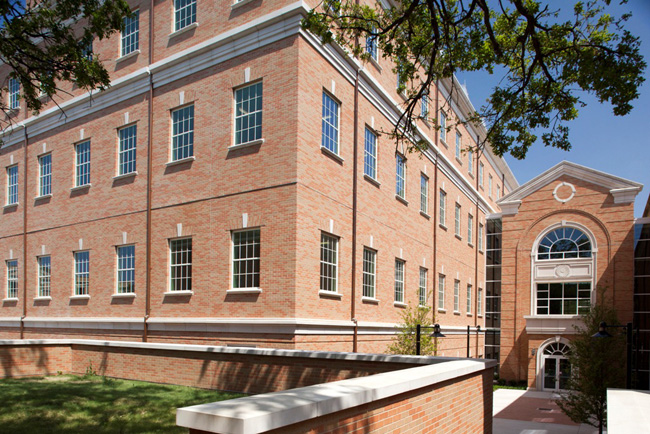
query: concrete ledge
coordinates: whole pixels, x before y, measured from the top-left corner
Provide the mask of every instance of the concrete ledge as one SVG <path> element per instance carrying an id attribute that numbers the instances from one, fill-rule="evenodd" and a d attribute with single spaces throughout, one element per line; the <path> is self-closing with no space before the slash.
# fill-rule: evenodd
<path id="1" fill-rule="evenodd" d="M 650 434 L 650 414 L 648 411 L 650 408 L 650 392 L 633 390 L 607 389 L 607 434 Z"/>
<path id="2" fill-rule="evenodd" d="M 496 361 L 478 360 L 457 360 L 443 363 L 407 369 L 278 392 L 258 395 L 222 402 L 204 404 L 177 409 L 177 425 L 193 429 L 218 433 L 249 434 L 263 432 L 358 406 L 485 370 L 496 365 Z"/>

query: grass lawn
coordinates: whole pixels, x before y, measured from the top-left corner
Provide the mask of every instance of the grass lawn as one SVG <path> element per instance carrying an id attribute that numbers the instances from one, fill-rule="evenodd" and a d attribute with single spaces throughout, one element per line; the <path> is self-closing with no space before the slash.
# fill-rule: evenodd
<path id="1" fill-rule="evenodd" d="M 97 376 L 63 376 L 0 380 L 0 431 L 15 434 L 56 433 L 186 433 L 188 429 L 175 426 L 175 408 L 185 406 L 236 398 L 245 395 L 185 387 L 115 379 Z"/>

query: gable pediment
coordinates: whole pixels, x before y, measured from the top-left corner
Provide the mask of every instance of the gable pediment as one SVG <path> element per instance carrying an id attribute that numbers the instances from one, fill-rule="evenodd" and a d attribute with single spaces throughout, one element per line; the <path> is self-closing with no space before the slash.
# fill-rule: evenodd
<path id="1" fill-rule="evenodd" d="M 517 213 L 522 200 L 546 186 L 564 176 L 568 176 L 582 180 L 607 189 L 614 198 L 614 203 L 621 204 L 634 202 L 636 195 L 643 189 L 643 184 L 632 181 L 567 161 L 563 161 L 556 165 L 519 187 L 503 197 L 497 203 L 501 208 L 503 214 L 508 215 Z"/>

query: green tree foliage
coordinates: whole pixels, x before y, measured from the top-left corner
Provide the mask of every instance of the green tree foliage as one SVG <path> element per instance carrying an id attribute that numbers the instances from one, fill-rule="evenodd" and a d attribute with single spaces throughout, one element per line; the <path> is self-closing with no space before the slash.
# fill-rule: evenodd
<path id="1" fill-rule="evenodd" d="M 388 2 L 389 8 L 373 7 L 350 0 L 326 0 L 325 7 L 315 9 L 303 21 L 303 27 L 320 36 L 324 43 L 335 41 L 362 59 L 370 59 L 365 49 L 369 37 L 374 39 L 382 56 L 395 61 L 394 71 L 400 75 L 401 90 L 407 97 L 403 114 L 393 133 L 399 139 L 413 136 L 413 121 L 421 115 L 416 105 L 437 80 L 450 79 L 456 72 L 484 70 L 501 76 L 486 105 L 464 121 L 473 123 L 484 122 L 488 133 L 478 146 L 489 143 L 497 155 L 510 154 L 522 160 L 540 133 L 543 145 L 570 150 L 568 122 L 577 117 L 579 108 L 585 104 L 580 95 L 593 94 L 601 102 L 610 102 L 615 115 L 626 115 L 632 108 L 631 101 L 637 98 L 646 64 L 639 51 L 640 41 L 623 27 L 630 14 L 616 18 L 607 12 L 610 0 L 575 1 L 573 5 L 562 3 L 566 14 L 553 9 L 540 0 L 399 0 Z M 455 98 L 460 89 L 453 84 L 450 98 Z M 415 142 L 410 144 L 411 150 L 424 144 Z"/>
<path id="2" fill-rule="evenodd" d="M 588 313 L 581 315 L 585 326 L 575 327 L 577 333 L 570 343 L 571 352 L 568 358 L 571 364 L 572 373 L 567 385 L 567 390 L 557 402 L 560 408 L 576 423 L 586 423 L 599 428 L 601 434 L 606 422 L 606 396 L 607 388 L 625 388 L 625 338 L 620 328 L 613 328 L 608 331 L 614 336 L 610 338 L 595 338 L 591 336 L 597 333 L 601 320 L 611 325 L 619 324 L 615 309 L 605 301 L 593 306 Z M 603 294 L 602 290 L 599 299 L 603 300 Z"/>
<path id="3" fill-rule="evenodd" d="M 82 89 L 88 90 L 107 87 L 110 83 L 109 74 L 98 57 L 90 51 L 93 40 L 101 40 L 121 29 L 123 18 L 131 13 L 126 0 L 19 0 L 0 1 L 0 60 L 9 67 L 10 74 L 2 84 L 0 91 L 0 109 L 7 114 L 7 88 L 8 78 L 14 78 L 20 81 L 20 96 L 26 103 L 28 109 L 37 112 L 42 106 L 41 92 L 49 97 L 61 90 L 59 86 L 61 82 L 72 82 Z M 0 120 L 0 128 L 6 127 L 8 120 Z"/>
<path id="4" fill-rule="evenodd" d="M 387 352 L 393 354 L 416 355 L 416 328 L 419 323 L 422 326 L 432 326 L 432 319 L 430 314 L 431 308 L 429 307 L 418 306 L 416 307 L 409 306 L 402 312 L 402 323 L 396 327 L 400 330 L 388 348 Z M 420 342 L 421 346 L 420 355 L 433 355 L 436 350 L 436 343 L 433 337 L 431 337 L 432 328 L 426 328 L 422 330 Z"/>

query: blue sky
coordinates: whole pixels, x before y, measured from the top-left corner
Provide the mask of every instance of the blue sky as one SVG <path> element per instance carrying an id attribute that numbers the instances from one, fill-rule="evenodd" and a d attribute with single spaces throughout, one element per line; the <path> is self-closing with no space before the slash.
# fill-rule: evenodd
<path id="1" fill-rule="evenodd" d="M 632 103 L 634 108 L 630 114 L 624 117 L 614 116 L 609 104 L 601 104 L 593 98 L 586 97 L 587 107 L 582 108 L 578 118 L 569 124 L 572 149 L 567 151 L 544 147 L 540 142 L 531 147 L 525 160 L 517 160 L 507 155 L 506 160 L 521 185 L 561 161 L 566 160 L 644 184 L 643 190 L 637 197 L 635 207 L 635 216 L 640 218 L 650 191 L 650 101 L 650 73 L 647 68 L 645 75 L 646 80 L 640 89 L 640 97 Z M 622 11 L 631 11 L 633 15 L 627 24 L 627 29 L 640 38 L 642 43 L 641 50 L 646 62 L 650 64 L 650 0 L 630 0 L 628 4 L 621 7 L 617 4 L 610 8 L 617 16 Z M 498 79 L 497 75 L 491 76 L 483 71 L 470 74 L 459 74 L 459 81 L 466 84 L 469 95 L 475 107 L 479 108 L 487 98 Z M 552 5 L 570 7 L 575 1 L 552 1 Z"/>

